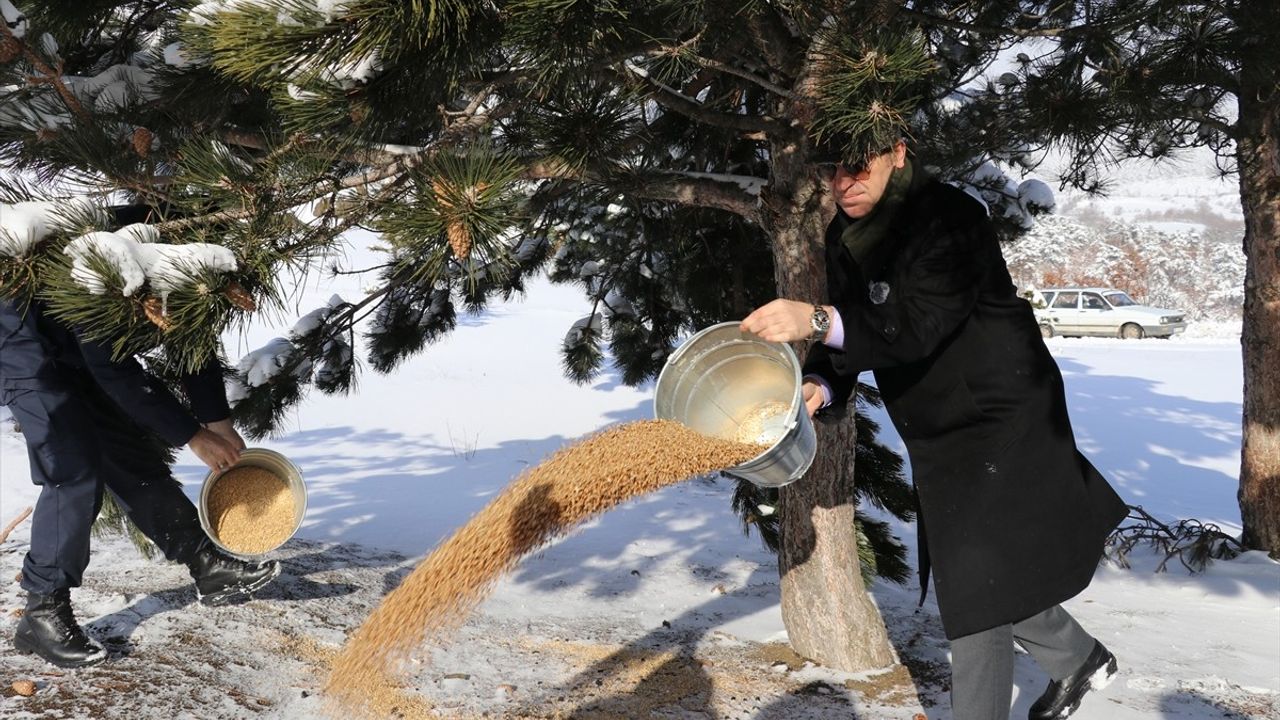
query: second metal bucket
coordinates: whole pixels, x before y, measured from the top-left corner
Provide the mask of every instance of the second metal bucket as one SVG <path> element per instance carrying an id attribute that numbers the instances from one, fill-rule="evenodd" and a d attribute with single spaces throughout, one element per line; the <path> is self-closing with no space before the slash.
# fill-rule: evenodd
<path id="1" fill-rule="evenodd" d="M 779 487 L 798 479 L 810 467 L 816 452 L 816 435 L 802 400 L 800 362 L 787 344 L 766 341 L 753 334 L 740 331 L 737 321 L 707 327 L 690 338 L 670 356 L 657 381 L 654 404 L 656 418 L 678 421 L 705 435 L 770 445 L 762 454 L 725 471 L 763 487 Z"/>

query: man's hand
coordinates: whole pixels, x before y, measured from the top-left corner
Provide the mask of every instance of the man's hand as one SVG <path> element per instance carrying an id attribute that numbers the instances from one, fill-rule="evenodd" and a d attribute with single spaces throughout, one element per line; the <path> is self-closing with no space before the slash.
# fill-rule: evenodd
<path id="1" fill-rule="evenodd" d="M 756 309 L 741 322 L 740 327 L 743 331 L 752 332 L 768 342 L 792 342 L 809 338 L 812 333 L 811 321 L 814 305 L 807 303 L 783 299 L 776 299 Z"/>
<path id="2" fill-rule="evenodd" d="M 238 452 L 244 450 L 246 446 L 245 442 L 236 430 L 230 418 L 222 420 L 203 424 L 205 427 L 223 438 L 232 444 Z"/>
<path id="3" fill-rule="evenodd" d="M 232 466 L 239 458 L 240 450 L 225 438 L 209 429 L 202 427 L 196 433 L 187 443 L 190 448 L 212 471 L 222 471 Z"/>
<path id="4" fill-rule="evenodd" d="M 802 385 L 802 398 L 805 404 L 809 417 L 812 418 L 816 412 L 820 409 L 825 399 L 820 386 L 816 383 L 807 379 Z"/>

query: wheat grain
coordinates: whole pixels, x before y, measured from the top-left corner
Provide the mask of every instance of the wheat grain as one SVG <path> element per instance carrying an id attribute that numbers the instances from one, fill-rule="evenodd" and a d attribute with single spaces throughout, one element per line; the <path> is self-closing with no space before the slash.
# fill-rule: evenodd
<path id="1" fill-rule="evenodd" d="M 381 604 L 354 634 L 335 661 L 325 690 L 342 710 L 370 715 L 370 698 L 364 689 L 378 686 L 397 671 L 400 661 L 426 640 L 439 639 L 461 623 L 504 573 L 512 569 L 520 558 L 582 522 L 625 501 L 687 479 L 738 464 L 761 453 L 762 446 L 704 436 L 674 421 L 655 420 L 629 423 L 598 433 L 563 449 L 521 476 L 431 553 Z"/>

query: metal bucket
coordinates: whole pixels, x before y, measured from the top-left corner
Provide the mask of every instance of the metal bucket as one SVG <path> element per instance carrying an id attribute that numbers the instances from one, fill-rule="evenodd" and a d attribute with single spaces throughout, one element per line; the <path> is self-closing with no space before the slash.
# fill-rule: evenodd
<path id="1" fill-rule="evenodd" d="M 233 556 L 250 560 L 255 560 L 278 548 L 295 534 L 301 525 L 306 512 L 307 494 L 301 470 L 285 456 L 275 451 L 263 448 L 247 448 L 240 454 L 240 458 L 233 466 L 222 471 L 210 471 L 203 481 L 197 505 L 200 523 L 205 533 L 217 547 Z M 289 536 L 276 546 L 258 554 L 248 554 L 230 549 L 220 542 L 213 529 L 208 507 L 210 493 L 219 478 L 228 471 L 243 467 L 257 467 L 265 470 L 284 480 L 292 494 L 294 502 L 294 524 Z"/>
<path id="2" fill-rule="evenodd" d="M 768 444 L 768 449 L 750 460 L 724 471 L 763 487 L 781 487 L 799 478 L 810 467 L 816 452 L 816 435 L 802 400 L 800 362 L 787 344 L 766 341 L 753 334 L 740 331 L 737 321 L 707 327 L 690 338 L 670 356 L 657 381 L 654 403 L 655 417 L 678 421 L 705 435 L 727 439 Z"/>

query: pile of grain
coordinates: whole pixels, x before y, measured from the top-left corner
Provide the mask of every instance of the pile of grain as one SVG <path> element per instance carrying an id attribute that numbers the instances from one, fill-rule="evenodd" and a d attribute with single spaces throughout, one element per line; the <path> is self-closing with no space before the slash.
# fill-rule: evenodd
<path id="1" fill-rule="evenodd" d="M 767 401 L 755 407 L 739 420 L 738 429 L 734 438 L 740 442 L 749 443 L 775 442 L 781 435 L 780 431 L 785 424 L 790 407 L 790 403 L 779 401 Z"/>
<path id="2" fill-rule="evenodd" d="M 284 479 L 263 468 L 247 466 L 233 468 L 219 477 L 210 490 L 207 505 L 212 533 L 221 545 L 237 553 L 258 554 L 276 548 L 291 536 L 295 523 L 295 503 L 293 495 Z"/>
<path id="3" fill-rule="evenodd" d="M 628 423 L 597 434 L 565 448 L 526 472 L 421 562 L 357 630 L 335 662 L 325 690 L 344 710 L 370 715 L 368 688 L 378 687 L 397 670 L 400 662 L 426 639 L 438 639 L 461 623 L 504 573 L 512 569 L 520 558 L 576 525 L 627 500 L 695 476 L 734 466 L 759 454 L 762 446 L 709 438 L 673 421 L 657 420 Z"/>

